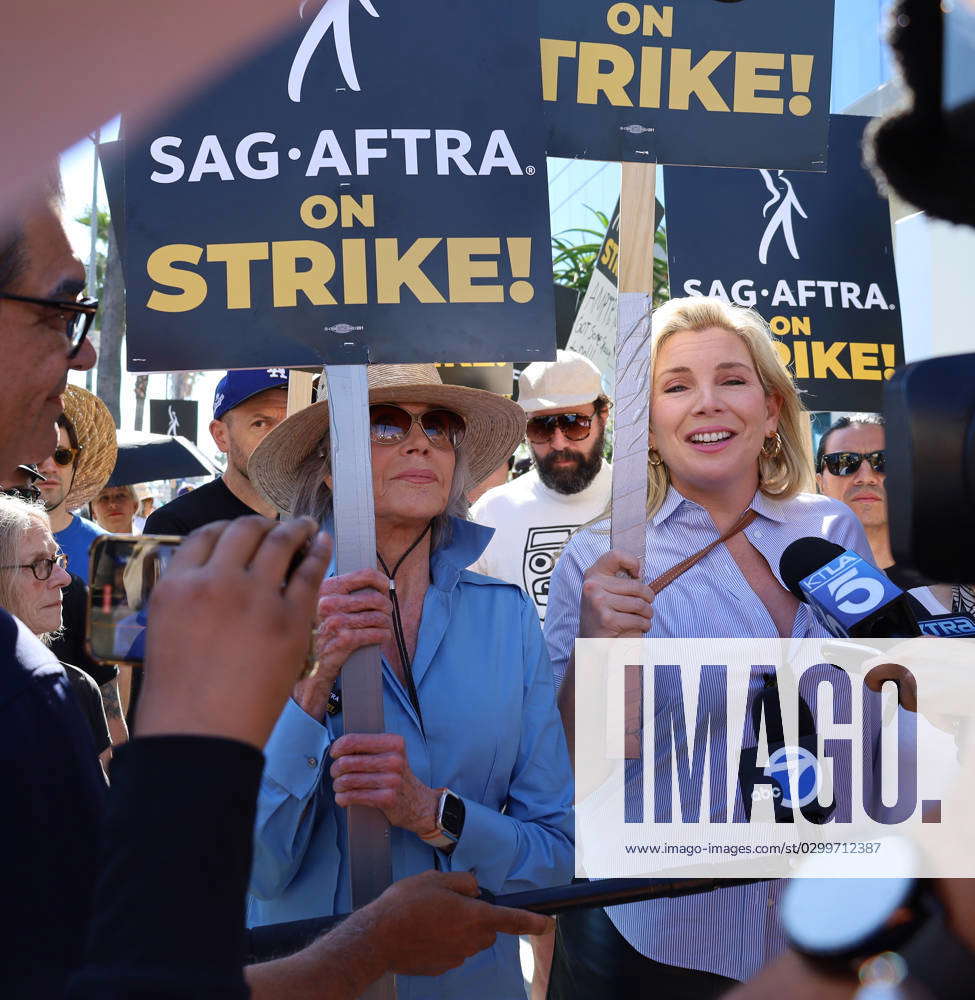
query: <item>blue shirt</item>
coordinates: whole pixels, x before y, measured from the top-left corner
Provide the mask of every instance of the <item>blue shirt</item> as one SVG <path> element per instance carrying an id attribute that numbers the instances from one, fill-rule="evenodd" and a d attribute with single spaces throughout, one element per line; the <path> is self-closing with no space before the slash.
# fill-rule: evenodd
<path id="1" fill-rule="evenodd" d="M 430 555 L 431 582 L 425 597 L 413 667 L 426 733 L 425 737 L 406 691 L 387 663 L 382 663 L 386 730 L 404 736 L 409 764 L 419 780 L 433 788 L 447 786 L 464 800 L 466 816 L 461 838 L 450 856 L 430 847 L 410 832 L 394 827 L 391 832 L 393 878 L 398 879 L 433 868 L 473 872 L 480 885 L 498 893 L 568 883 L 573 873 L 572 775 L 562 726 L 555 703 L 551 668 L 534 605 L 519 587 L 467 571 L 489 542 L 493 530 L 454 518 L 451 540 Z M 259 798 L 248 921 L 251 926 L 348 911 L 350 907 L 346 824 L 331 789 L 329 746 L 343 731 L 341 714 L 319 722 L 289 700 L 265 749 L 266 765 Z M 399 999 L 485 997 L 525 1000 L 517 938 L 499 934 L 494 946 L 440 977 L 398 977 Z"/>
<path id="2" fill-rule="evenodd" d="M 95 538 L 107 532 L 97 524 L 79 515 L 72 515 L 72 520 L 68 527 L 59 532 L 54 533 L 54 538 L 60 548 L 68 557 L 68 567 L 71 572 L 82 579 L 87 586 L 89 582 L 89 550 Z"/>
<path id="3" fill-rule="evenodd" d="M 723 889 L 714 893 L 607 908 L 606 913 L 630 944 L 644 955 L 659 962 L 745 980 L 786 947 L 774 908 L 785 883 L 778 881 Z M 775 637 L 779 633 L 766 607 L 751 588 L 726 546 L 721 544 L 655 596 L 650 637 L 680 638 L 741 637 Z M 847 505 L 823 496 L 803 493 L 789 500 L 774 500 L 756 492 L 750 507 L 759 515 L 744 532 L 750 544 L 763 555 L 778 580 L 781 553 L 800 537 L 823 537 L 874 562 L 862 525 Z M 584 572 L 610 547 L 607 521 L 581 530 L 568 544 L 556 566 L 551 581 L 545 634 L 558 685 L 563 680 L 578 632 L 580 595 Z M 720 536 L 708 512 L 670 487 L 661 507 L 647 525 L 643 578 L 646 584 Z M 827 637 L 806 604 L 799 604 L 791 634 L 798 639 Z"/>

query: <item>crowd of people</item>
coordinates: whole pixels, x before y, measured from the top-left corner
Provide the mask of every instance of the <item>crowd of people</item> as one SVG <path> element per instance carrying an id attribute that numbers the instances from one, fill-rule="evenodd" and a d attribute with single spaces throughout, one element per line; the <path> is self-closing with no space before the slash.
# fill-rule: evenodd
<path id="1" fill-rule="evenodd" d="M 334 569 L 329 396 L 289 414 L 286 370 L 229 371 L 217 387 L 210 431 L 228 460 L 224 475 L 148 513 L 136 484 L 112 484 L 116 428 L 103 402 L 66 379 L 96 361 L 86 335 L 94 306 L 80 297 L 85 275 L 65 240 L 53 185 L 0 234 L 0 339 L 9 363 L 1 373 L 3 492 L 0 509 L 0 734 L 10 787 L 0 841 L 15 863 L 7 887 L 8 932 L 0 960 L 2 994 L 11 997 L 356 996 L 374 979 L 395 972 L 401 997 L 524 997 L 516 933 L 533 937 L 534 996 L 565 1000 L 602 996 L 716 997 L 789 968 L 799 984 L 817 982 L 818 970 L 795 965 L 776 913 L 785 883 L 772 881 L 672 899 L 570 911 L 557 921 L 473 900 L 479 886 L 495 894 L 569 884 L 573 875 L 574 640 L 580 637 L 827 637 L 828 633 L 778 576 L 781 554 L 797 538 L 822 538 L 857 552 L 902 582 L 928 610 L 972 611 L 972 588 L 912 580 L 893 562 L 887 530 L 883 421 L 869 414 L 841 418 L 822 435 L 814 461 L 807 413 L 759 314 L 710 297 L 675 298 L 655 312 L 652 336 L 646 544 L 642 562 L 609 546 L 607 430 L 611 407 L 594 364 L 569 350 L 521 372 L 517 401 L 478 389 L 443 385 L 434 365 L 368 366 L 371 461 L 378 567 L 341 574 Z M 187 536 L 151 596 L 144 667 L 136 671 L 93 661 L 84 646 L 88 549 L 100 532 L 131 533 L 147 512 L 146 533 Z M 379 808 L 389 822 L 394 886 L 330 932 L 276 960 L 244 966 L 244 930 L 349 913 L 349 845 L 343 810 L 352 805 Z M 356 649 L 380 648 L 386 732 L 371 735 L 344 730 L 342 670 Z M 533 470 L 469 498 L 525 444 Z M 835 996 L 852 995 L 854 979 L 833 976 Z M 971 946 L 972 925 L 956 919 L 955 930 Z M 949 915 L 969 905 L 948 890 Z"/>

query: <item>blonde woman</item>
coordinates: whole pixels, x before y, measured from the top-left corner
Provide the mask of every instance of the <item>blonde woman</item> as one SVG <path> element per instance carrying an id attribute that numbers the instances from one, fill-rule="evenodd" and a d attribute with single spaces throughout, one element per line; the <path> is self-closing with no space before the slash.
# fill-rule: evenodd
<path id="1" fill-rule="evenodd" d="M 799 603 L 778 578 L 779 560 L 788 544 L 805 536 L 822 537 L 870 558 L 870 549 L 859 521 L 845 505 L 814 493 L 808 422 L 796 388 L 776 353 L 772 336 L 760 315 L 712 297 L 672 299 L 654 314 L 651 348 L 649 487 L 645 558 L 641 580 L 632 557 L 609 549 L 608 520 L 585 528 L 571 540 L 556 567 L 551 582 L 545 634 L 560 690 L 559 703 L 570 739 L 574 723 L 572 650 L 575 637 L 825 637 L 807 605 Z M 754 972 L 785 946 L 774 921 L 777 882 L 725 889 L 714 894 L 597 910 L 560 920 L 550 997 L 649 995 L 704 998 L 719 995 Z M 648 583 L 724 535 L 726 539 L 655 596 Z"/>

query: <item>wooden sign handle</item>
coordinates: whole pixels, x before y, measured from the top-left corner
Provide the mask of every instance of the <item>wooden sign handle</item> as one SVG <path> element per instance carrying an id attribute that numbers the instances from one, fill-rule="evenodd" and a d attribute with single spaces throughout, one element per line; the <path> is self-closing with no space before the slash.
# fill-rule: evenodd
<path id="1" fill-rule="evenodd" d="M 615 373 L 615 415 L 612 493 L 611 546 L 637 557 L 642 567 L 645 549 L 649 402 L 650 325 L 652 305 L 656 164 L 623 163 L 620 206 L 620 254 L 618 276 L 618 322 Z"/>
<path id="2" fill-rule="evenodd" d="M 333 487 L 333 506 L 337 572 L 341 574 L 376 566 L 375 514 L 372 481 L 367 378 L 365 365 L 325 366 L 329 404 Z M 381 810 L 364 806 L 349 806 L 347 816 L 352 909 L 363 907 L 381 894 L 392 882 L 392 873 L 389 824 Z M 348 659 L 341 673 L 344 731 L 352 733 L 380 733 L 384 731 L 382 666 L 379 646 L 357 649 Z M 361 995 L 369 1000 L 393 1000 L 396 994 L 394 977 L 388 974 Z"/>

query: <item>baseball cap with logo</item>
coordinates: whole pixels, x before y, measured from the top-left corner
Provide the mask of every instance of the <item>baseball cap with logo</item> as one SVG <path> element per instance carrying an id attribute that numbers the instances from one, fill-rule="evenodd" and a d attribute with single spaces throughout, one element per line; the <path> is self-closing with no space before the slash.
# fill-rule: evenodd
<path id="1" fill-rule="evenodd" d="M 288 389 L 288 368 L 269 368 L 252 370 L 232 370 L 227 372 L 217 385 L 214 398 L 213 418 L 219 420 L 229 411 L 255 395 L 270 389 Z"/>
<path id="2" fill-rule="evenodd" d="M 560 349 L 554 362 L 533 362 L 522 371 L 519 380 L 518 404 L 529 414 L 542 410 L 559 409 L 592 403 L 602 392 L 600 372 L 592 361 L 573 351 Z"/>

